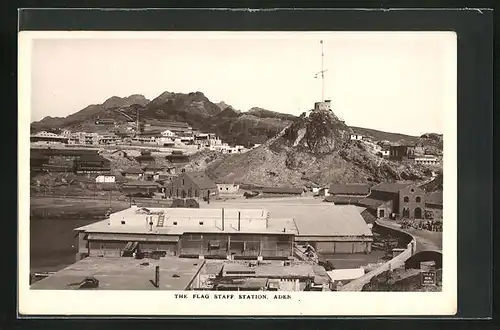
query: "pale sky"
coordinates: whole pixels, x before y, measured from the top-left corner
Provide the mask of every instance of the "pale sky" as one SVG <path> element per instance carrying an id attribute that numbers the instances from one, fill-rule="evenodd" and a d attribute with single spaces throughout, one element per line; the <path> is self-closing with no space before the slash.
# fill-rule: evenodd
<path id="1" fill-rule="evenodd" d="M 142 94 L 150 100 L 165 91 L 187 93 L 201 90 L 212 102 L 222 101 L 244 111 L 256 106 L 275 111 L 297 115 L 313 107 L 314 102 L 321 100 L 321 79 L 314 79 L 315 73 L 321 70 L 321 48 L 320 39 L 324 42 L 325 98 L 332 100 L 332 110 L 349 125 L 416 135 L 428 132 L 443 133 L 445 98 L 450 89 L 456 89 L 456 81 L 450 80 L 444 67 L 454 53 L 449 47 L 456 47 L 455 34 L 426 32 L 410 33 L 342 33 L 330 32 L 310 33 L 262 33 L 244 34 L 237 32 L 222 34 L 173 32 L 149 34 L 142 33 L 78 35 L 68 31 L 64 36 L 33 40 L 31 56 L 32 69 L 31 90 L 32 121 L 48 116 L 67 116 L 91 104 L 100 104 L 113 95 L 123 97 L 133 94 Z"/>

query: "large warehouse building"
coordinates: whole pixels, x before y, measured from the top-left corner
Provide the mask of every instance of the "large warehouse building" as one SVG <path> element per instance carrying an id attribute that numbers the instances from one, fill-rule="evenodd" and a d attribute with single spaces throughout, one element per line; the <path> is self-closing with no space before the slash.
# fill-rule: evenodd
<path id="1" fill-rule="evenodd" d="M 328 204 L 307 205 L 290 203 L 286 204 L 266 203 L 228 203 L 203 204 L 201 209 L 175 208 L 141 208 L 133 207 L 110 215 L 109 219 L 78 228 L 79 247 L 78 260 L 86 256 L 122 256 L 132 251 L 158 251 L 165 255 L 185 257 L 195 257 L 233 259 L 286 259 L 293 256 L 295 243 L 312 245 L 319 253 L 331 254 L 342 253 L 370 253 L 373 239 L 372 233 L 356 206 L 339 206 Z"/>
<path id="2" fill-rule="evenodd" d="M 213 203 L 212 207 L 234 207 L 242 209 L 256 207 L 262 208 L 267 210 L 271 217 L 290 218 L 294 219 L 297 228 L 297 232 L 294 239 L 296 243 L 303 244 L 307 243 L 315 247 L 317 252 L 328 254 L 339 253 L 370 253 L 373 239 L 373 235 L 371 230 L 361 215 L 359 207 L 350 205 L 336 205 L 321 203 L 319 204 L 306 201 L 302 203 L 295 199 L 286 200 L 280 201 L 249 201 L 245 203 Z"/>
<path id="3" fill-rule="evenodd" d="M 108 219 L 76 229 L 79 239 L 78 243 L 79 251 L 77 259 L 87 256 L 122 256 L 131 250 L 152 251 L 159 251 L 166 255 L 238 259 L 278 259 L 287 258 L 293 255 L 294 237 L 298 231 L 292 218 L 270 218 L 269 213 L 262 209 L 241 209 L 229 208 L 207 209 L 167 208 L 141 208 L 133 207 L 122 211 L 111 214 Z"/>

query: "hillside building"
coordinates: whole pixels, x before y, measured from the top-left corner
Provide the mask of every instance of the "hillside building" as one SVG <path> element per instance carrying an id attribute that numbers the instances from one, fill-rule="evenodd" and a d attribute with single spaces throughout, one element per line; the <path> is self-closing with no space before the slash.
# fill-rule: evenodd
<path id="1" fill-rule="evenodd" d="M 260 192 L 264 194 L 273 195 L 283 195 L 298 196 L 302 196 L 304 193 L 304 188 L 288 187 L 265 187 L 260 189 Z"/>
<path id="2" fill-rule="evenodd" d="M 425 191 L 413 183 L 381 183 L 371 188 L 371 193 L 369 197 L 360 201 L 359 200 L 359 205 L 367 207 L 377 218 L 388 218 L 392 216 L 394 218 L 409 218 L 424 219 L 425 201 L 426 195 Z"/>
<path id="3" fill-rule="evenodd" d="M 98 143 L 101 145 L 105 145 L 114 144 L 120 140 L 121 140 L 119 137 L 113 134 L 103 134 L 105 135 L 100 135 L 98 139 Z"/>
<path id="4" fill-rule="evenodd" d="M 74 160 L 74 169 L 75 173 L 79 174 L 86 173 L 108 173 L 111 171 L 110 162 L 109 160 L 99 155 L 95 154 L 96 155 L 90 154 L 85 154 L 78 157 Z"/>
<path id="5" fill-rule="evenodd" d="M 351 140 L 355 140 L 359 141 L 363 140 L 363 135 L 359 134 L 351 134 L 350 137 Z"/>
<path id="6" fill-rule="evenodd" d="M 165 130 L 161 132 L 161 136 L 170 138 L 174 138 L 178 136 L 177 135 L 171 131 L 169 130 Z"/>
<path id="7" fill-rule="evenodd" d="M 239 192 L 240 186 L 239 184 L 229 183 L 216 183 L 219 195 L 223 195 L 225 194 L 229 195 L 234 194 L 238 194 Z"/>
<path id="8" fill-rule="evenodd" d="M 189 156 L 185 154 L 181 151 L 175 151 L 175 150 L 169 155 L 165 156 L 165 158 L 173 164 L 176 165 L 181 165 L 189 163 Z"/>
<path id="9" fill-rule="evenodd" d="M 110 126 L 114 126 L 115 122 L 115 120 L 110 118 L 101 118 L 103 119 L 98 118 L 95 122 L 95 125 Z"/>
<path id="10" fill-rule="evenodd" d="M 129 167 L 121 172 L 124 177 L 128 179 L 135 180 L 139 180 L 143 178 L 144 172 L 141 168 L 137 167 Z"/>
<path id="11" fill-rule="evenodd" d="M 128 196 L 138 196 L 151 197 L 157 193 L 161 192 L 163 188 L 157 183 L 153 181 L 147 181 L 139 180 L 137 181 L 131 181 L 127 182 L 122 185 L 122 189 L 126 194 Z"/>
<path id="12" fill-rule="evenodd" d="M 389 159 L 399 161 L 403 160 L 412 159 L 415 157 L 415 146 L 397 145 L 395 146 L 390 146 L 389 149 Z"/>
<path id="13" fill-rule="evenodd" d="M 213 133 L 202 133 L 194 136 L 194 144 L 197 145 L 204 147 L 218 146 L 222 145 L 222 141 Z"/>
<path id="14" fill-rule="evenodd" d="M 159 180 L 159 176 L 163 173 L 164 168 L 163 166 L 152 163 L 153 164 L 149 164 L 144 167 L 143 166 L 144 174 L 143 176 L 144 180 L 152 181 L 156 181 Z"/>
<path id="15" fill-rule="evenodd" d="M 141 151 L 141 155 L 135 158 L 138 163 L 142 165 L 146 165 L 154 163 L 155 161 L 154 157 L 152 156 L 150 151 L 143 150 L 145 151 Z"/>
<path id="16" fill-rule="evenodd" d="M 42 131 L 37 133 L 30 136 L 30 141 L 31 143 L 40 144 L 51 145 L 56 144 L 67 144 L 69 139 L 67 137 L 60 135 L 44 131 Z"/>
<path id="17" fill-rule="evenodd" d="M 326 202 L 332 202 L 338 205 L 354 205 L 361 200 L 369 196 L 370 194 L 370 186 L 366 184 L 331 184 L 328 190 L 329 194 L 325 199 Z"/>
<path id="18" fill-rule="evenodd" d="M 432 155 L 423 155 L 421 156 L 415 156 L 414 161 L 416 164 L 425 165 L 432 165 L 434 166 L 439 164 L 439 160 L 436 156 Z"/>
<path id="19" fill-rule="evenodd" d="M 109 174 L 101 174 L 97 176 L 96 175 L 95 182 L 98 183 L 115 183 L 116 178 L 115 175 Z"/>
<path id="20" fill-rule="evenodd" d="M 175 178 L 166 186 L 165 193 L 167 198 L 186 198 L 207 199 L 218 196 L 218 189 L 216 184 L 203 172 L 184 172 Z"/>

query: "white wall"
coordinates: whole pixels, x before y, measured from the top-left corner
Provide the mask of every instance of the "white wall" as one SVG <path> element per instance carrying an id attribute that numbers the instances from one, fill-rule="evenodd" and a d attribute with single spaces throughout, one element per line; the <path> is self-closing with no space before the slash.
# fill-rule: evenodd
<path id="1" fill-rule="evenodd" d="M 107 176 L 109 175 L 100 175 L 96 177 L 96 183 L 114 183 L 115 181 L 115 176 L 113 175 Z"/>

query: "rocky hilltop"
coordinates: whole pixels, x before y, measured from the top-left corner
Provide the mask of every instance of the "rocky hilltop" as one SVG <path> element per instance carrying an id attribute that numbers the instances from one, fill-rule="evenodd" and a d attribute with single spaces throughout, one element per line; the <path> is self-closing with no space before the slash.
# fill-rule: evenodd
<path id="1" fill-rule="evenodd" d="M 219 157 L 203 164 L 209 174 L 221 181 L 236 182 L 267 186 L 286 186 L 325 185 L 331 183 L 371 182 L 375 183 L 384 181 L 403 180 L 421 180 L 430 176 L 431 171 L 422 166 L 408 163 L 394 162 L 380 158 L 369 151 L 362 141 L 350 141 L 351 129 L 330 110 L 313 110 L 308 114 L 303 114 L 298 118 L 287 128 L 260 146 L 246 153 Z"/>

